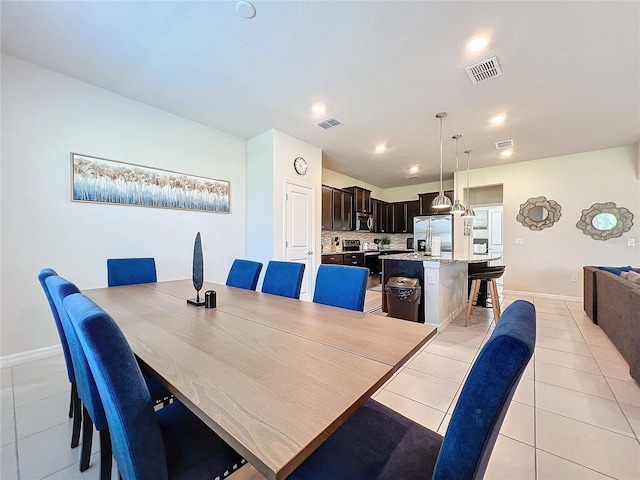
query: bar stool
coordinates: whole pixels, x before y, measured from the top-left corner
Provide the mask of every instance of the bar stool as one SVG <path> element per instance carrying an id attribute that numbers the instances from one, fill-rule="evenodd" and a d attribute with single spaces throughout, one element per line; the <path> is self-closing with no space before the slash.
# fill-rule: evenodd
<path id="1" fill-rule="evenodd" d="M 465 327 L 469 325 L 469 320 L 474 308 L 474 303 L 476 301 L 481 281 L 487 281 L 488 285 L 495 322 L 497 323 L 501 315 L 496 279 L 501 277 L 503 275 L 506 268 L 505 266 L 497 266 L 495 267 L 487 267 L 472 274 L 468 277 L 472 280 L 467 312 L 465 320 Z"/>

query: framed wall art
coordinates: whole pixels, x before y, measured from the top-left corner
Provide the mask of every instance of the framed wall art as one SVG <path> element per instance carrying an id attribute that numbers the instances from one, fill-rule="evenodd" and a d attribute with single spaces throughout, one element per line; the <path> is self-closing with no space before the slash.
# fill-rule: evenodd
<path id="1" fill-rule="evenodd" d="M 106 159 L 71 152 L 71 171 L 72 201 L 114 204 L 225 213 L 229 213 L 229 193 L 230 185 L 228 181 L 213 179 Z"/>
<path id="2" fill-rule="evenodd" d="M 488 229 L 488 210 L 475 210 L 475 216 L 473 219 L 473 230 L 484 230 Z"/>

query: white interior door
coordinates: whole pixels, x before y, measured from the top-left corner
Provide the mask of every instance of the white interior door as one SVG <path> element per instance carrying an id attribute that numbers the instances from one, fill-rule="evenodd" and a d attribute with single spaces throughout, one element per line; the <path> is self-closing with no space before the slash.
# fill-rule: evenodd
<path id="1" fill-rule="evenodd" d="M 503 256 L 503 240 L 502 236 L 503 216 L 502 207 L 490 210 L 489 233 L 489 243 L 488 248 L 491 253 L 497 253 Z M 503 265 L 503 258 L 491 262 L 492 266 Z M 502 279 L 499 279 L 497 283 L 501 283 Z"/>
<path id="2" fill-rule="evenodd" d="M 315 192 L 313 186 L 287 180 L 285 184 L 285 203 L 286 207 L 285 236 L 285 259 L 289 261 L 305 263 L 305 270 L 301 290 L 300 299 L 311 301 L 313 292 L 316 264 L 314 252 L 315 238 L 314 218 L 315 206 Z"/>

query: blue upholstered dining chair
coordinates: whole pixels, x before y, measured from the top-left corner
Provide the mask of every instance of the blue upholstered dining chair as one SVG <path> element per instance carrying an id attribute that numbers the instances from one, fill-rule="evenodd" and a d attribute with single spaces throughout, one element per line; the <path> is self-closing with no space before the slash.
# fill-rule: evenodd
<path id="1" fill-rule="evenodd" d="M 112 463 L 111 456 L 111 444 L 108 427 L 103 407 L 92 375 L 74 329 L 63 306 L 63 299 L 69 295 L 79 293 L 79 289 L 72 283 L 58 276 L 51 276 L 46 279 L 46 285 L 50 292 L 59 315 L 69 347 L 76 376 L 78 393 L 83 405 L 83 424 L 82 447 L 79 468 L 81 472 L 89 468 L 92 445 L 93 431 L 94 426 L 99 433 L 100 443 L 100 480 L 110 480 Z"/>
<path id="2" fill-rule="evenodd" d="M 120 258 L 116 259 L 107 259 L 108 285 L 110 287 L 124 285 L 157 282 L 156 267 L 154 258 Z"/>
<path id="3" fill-rule="evenodd" d="M 233 263 L 227 278 L 226 285 L 251 290 L 255 290 L 262 267 L 262 263 L 248 260 L 239 259 L 235 259 Z"/>
<path id="4" fill-rule="evenodd" d="M 349 266 L 325 264 L 319 267 L 316 279 L 313 302 L 348 309 L 359 311 L 363 311 L 366 288 L 369 272 L 368 268 Z"/>
<path id="5" fill-rule="evenodd" d="M 49 291 L 60 320 L 63 331 L 70 353 L 74 370 L 76 374 L 77 392 L 82 404 L 82 420 L 83 424 L 82 433 L 82 448 L 79 467 L 81 472 L 89 468 L 94 426 L 100 435 L 100 479 L 105 480 L 110 479 L 111 467 L 111 442 L 104 410 L 97 389 L 94 379 L 75 331 L 63 306 L 63 301 L 66 296 L 79 292 L 78 288 L 72 283 L 65 279 L 56 275 L 47 277 L 45 281 L 46 286 Z M 144 372 L 144 377 L 150 392 L 154 404 L 162 403 L 166 405 L 172 396 L 155 378 Z"/>
<path id="6" fill-rule="evenodd" d="M 519 299 L 506 309 L 490 338 L 481 350 L 464 384 L 444 437 L 412 421 L 374 400 L 369 400 L 358 410 L 289 476 L 288 480 L 359 480 L 408 479 L 461 480 L 482 479 L 501 426 L 519 381 L 533 353 L 536 336 L 536 317 L 534 305 Z"/>
<path id="7" fill-rule="evenodd" d="M 71 384 L 71 388 L 69 414 L 69 418 L 73 418 L 71 446 L 73 449 L 79 445 L 82 413 L 81 410 L 81 404 L 78 396 L 76 379 L 69 347 L 57 309 L 46 284 L 46 278 L 58 275 L 52 268 L 46 268 L 41 270 L 38 275 L 38 279 L 43 289 L 49 305 L 56 327 L 61 344 L 65 361 L 68 378 Z"/>
<path id="8" fill-rule="evenodd" d="M 245 463 L 244 459 L 177 400 L 155 413 L 149 393 L 133 353 L 122 332 L 112 318 L 97 305 L 81 293 L 65 297 L 64 306 L 79 337 L 103 403 L 112 440 L 113 453 L 117 463 L 119 472 L 124 480 L 203 479 L 223 478 Z"/>
<path id="9" fill-rule="evenodd" d="M 299 299 L 305 267 L 303 263 L 278 261 L 270 261 L 267 266 L 262 286 L 262 292 L 292 298 Z"/>

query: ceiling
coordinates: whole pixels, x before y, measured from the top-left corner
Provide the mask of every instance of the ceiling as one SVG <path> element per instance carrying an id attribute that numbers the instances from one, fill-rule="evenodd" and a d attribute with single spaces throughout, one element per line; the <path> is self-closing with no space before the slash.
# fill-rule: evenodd
<path id="1" fill-rule="evenodd" d="M 199 2 L 191 1 L 153 2 L 2 1 L 2 52 L 236 136 L 247 139 L 274 128 L 323 149 L 323 166 L 385 189 L 434 181 L 439 178 L 439 122 L 434 115 L 444 110 L 444 178 L 451 178 L 455 169 L 455 143 L 450 136 L 459 133 L 460 166 L 466 168 L 465 149 L 472 149 L 471 168 L 543 158 L 631 144 L 640 141 L 640 2 L 544 2 L 522 1 L 511 2 L 395 1 L 254 1 L 256 16 L 248 20 L 237 13 L 233 1 Z M 496 55 L 503 74 L 473 86 L 464 68 Z M 473 36 L 487 33 L 492 40 L 484 52 L 471 54 L 464 47 Z M 493 143 L 513 139 L 513 156 L 503 160 Z M 334 117 L 343 123 L 326 131 L 315 124 L 326 117 Z M 326 103 L 326 115 L 313 118 L 310 108 L 314 102 Z M 502 127 L 489 126 L 489 117 L 504 112 L 508 119 Z M 411 166 L 419 166 L 418 178 L 407 179 Z M 387 143 L 385 154 L 373 153 L 378 143 Z"/>

